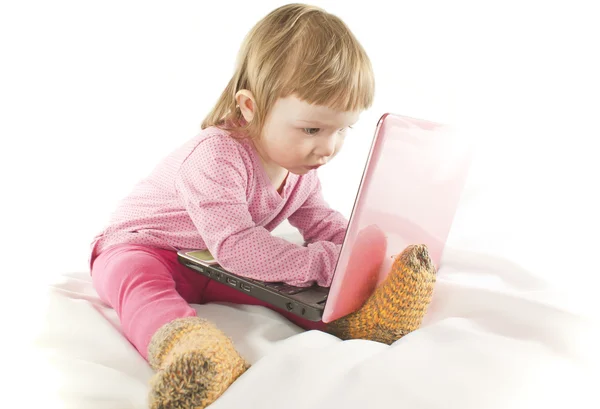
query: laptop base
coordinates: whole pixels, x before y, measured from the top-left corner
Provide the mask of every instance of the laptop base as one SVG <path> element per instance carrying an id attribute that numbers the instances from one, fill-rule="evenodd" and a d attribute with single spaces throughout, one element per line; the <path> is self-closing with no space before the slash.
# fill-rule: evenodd
<path id="1" fill-rule="evenodd" d="M 308 287 L 296 287 L 281 283 L 269 283 L 243 277 L 231 273 L 221 268 L 218 264 L 210 265 L 202 264 L 189 255 L 184 251 L 179 251 L 178 256 L 178 261 L 185 266 L 205 276 L 274 306 L 308 320 L 316 322 L 321 321 L 328 294 L 329 288 L 316 286 Z"/>

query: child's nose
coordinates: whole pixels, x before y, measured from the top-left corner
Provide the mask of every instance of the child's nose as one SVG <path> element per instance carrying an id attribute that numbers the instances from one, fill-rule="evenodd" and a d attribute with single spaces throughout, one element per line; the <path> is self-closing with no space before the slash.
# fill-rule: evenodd
<path id="1" fill-rule="evenodd" d="M 330 135 L 323 139 L 320 144 L 319 149 L 318 155 L 324 157 L 330 157 L 335 153 L 337 142 L 336 134 Z"/>

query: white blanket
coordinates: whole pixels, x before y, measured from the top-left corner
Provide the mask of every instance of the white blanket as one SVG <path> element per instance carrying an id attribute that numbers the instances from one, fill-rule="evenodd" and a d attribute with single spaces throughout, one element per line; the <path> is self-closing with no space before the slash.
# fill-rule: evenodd
<path id="1" fill-rule="evenodd" d="M 592 380 L 584 376 L 585 361 L 577 342 L 585 329 L 583 322 L 575 316 L 542 303 L 499 291 L 493 291 L 448 278 L 439 280 L 435 300 L 423 328 L 407 336 L 390 347 L 369 341 L 342 341 L 318 331 L 304 332 L 267 309 L 252 306 L 212 305 L 196 306 L 199 314 L 212 320 L 231 336 L 241 352 L 254 365 L 211 407 L 218 408 L 365 408 L 405 407 L 410 408 L 532 408 L 542 404 L 553 408 L 559 402 L 577 407 L 589 407 L 589 398 L 576 390 Z M 86 274 L 70 275 L 50 291 L 47 319 L 28 367 L 37 368 L 33 377 L 43 393 L 29 396 L 51 407 L 102 409 L 146 407 L 147 383 L 152 374 L 151 369 L 121 334 L 115 312 L 98 301 Z"/>

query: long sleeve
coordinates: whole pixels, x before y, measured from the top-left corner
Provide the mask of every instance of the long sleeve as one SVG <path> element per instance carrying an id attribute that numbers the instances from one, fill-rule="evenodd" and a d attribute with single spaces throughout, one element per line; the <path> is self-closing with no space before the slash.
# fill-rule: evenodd
<path id="1" fill-rule="evenodd" d="M 348 223 L 345 217 L 340 213 L 330 208 L 323 198 L 321 185 L 317 176 L 314 177 L 313 189 L 307 199 L 299 209 L 292 215 L 288 219 L 291 225 L 298 229 L 306 242 L 311 243 L 326 241 L 332 242 L 338 245 L 342 244 L 344 239 Z"/>
<path id="2" fill-rule="evenodd" d="M 331 281 L 341 246 L 331 242 L 319 242 L 303 247 L 274 236 L 266 229 L 256 224 L 250 212 L 248 199 L 249 173 L 245 165 L 240 148 L 235 141 L 226 141 L 208 138 L 199 144 L 181 166 L 175 180 L 175 186 L 178 195 L 208 249 L 223 268 L 236 274 L 263 281 L 282 282 L 299 286 L 311 285 L 315 282 L 322 286 L 329 286 Z"/>

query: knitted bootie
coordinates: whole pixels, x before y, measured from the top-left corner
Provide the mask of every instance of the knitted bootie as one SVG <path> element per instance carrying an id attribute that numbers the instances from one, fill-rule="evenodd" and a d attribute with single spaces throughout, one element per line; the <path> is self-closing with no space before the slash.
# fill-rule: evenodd
<path id="1" fill-rule="evenodd" d="M 249 366 L 236 350 L 231 340 L 215 326 L 207 320 L 196 317 L 188 317 L 175 320 L 161 327 L 153 336 L 148 349 L 148 361 L 157 372 L 152 379 L 149 400 L 151 409 L 202 409 L 216 400 Z"/>
<path id="2" fill-rule="evenodd" d="M 419 327 L 430 303 L 436 276 L 435 269 L 429 255 L 426 245 L 411 245 L 406 248 L 394 261 L 390 272 L 383 283 L 378 287 L 359 310 L 328 324 L 327 331 L 343 339 L 365 339 L 390 344 Z"/>

